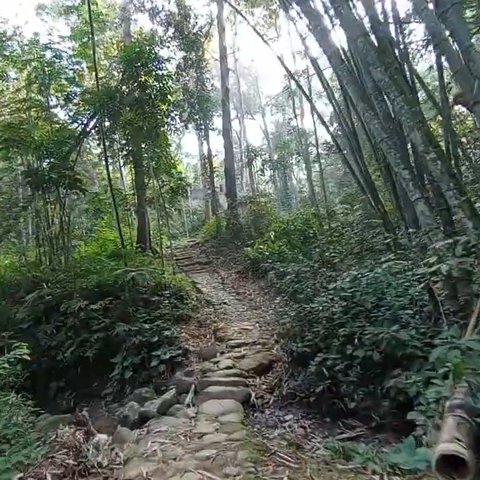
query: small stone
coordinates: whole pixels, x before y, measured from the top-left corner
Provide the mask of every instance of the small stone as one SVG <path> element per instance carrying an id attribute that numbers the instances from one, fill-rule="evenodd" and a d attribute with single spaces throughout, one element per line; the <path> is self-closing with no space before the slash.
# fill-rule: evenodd
<path id="1" fill-rule="evenodd" d="M 139 414 L 141 409 L 140 405 L 133 401 L 130 402 L 123 408 L 119 411 L 119 425 L 130 429 L 134 429 L 138 427 L 140 423 Z"/>
<path id="2" fill-rule="evenodd" d="M 212 434 L 208 434 L 203 437 L 202 436 L 201 442 L 206 445 L 225 442 L 228 438 L 227 434 L 218 433 L 214 433 Z"/>
<path id="3" fill-rule="evenodd" d="M 173 405 L 175 405 L 177 399 L 176 390 L 172 389 L 166 393 L 161 397 L 158 400 L 157 412 L 160 416 L 161 415 L 165 414 Z"/>
<path id="4" fill-rule="evenodd" d="M 225 359 L 220 360 L 217 365 L 218 370 L 224 370 L 231 369 L 235 368 L 236 364 L 233 360 L 228 358 L 223 358 Z"/>
<path id="5" fill-rule="evenodd" d="M 241 474 L 241 469 L 238 467 L 229 466 L 224 469 L 223 472 L 225 475 L 233 477 L 242 475 Z"/>
<path id="6" fill-rule="evenodd" d="M 181 477 L 181 480 L 202 480 L 203 477 L 201 477 L 197 474 L 193 472 L 188 472 Z"/>
<path id="7" fill-rule="evenodd" d="M 186 419 L 167 416 L 163 416 L 152 420 L 148 423 L 148 432 L 151 433 L 159 432 L 174 428 L 177 429 L 186 429 L 191 427 L 191 422 Z"/>
<path id="8" fill-rule="evenodd" d="M 246 439 L 248 435 L 246 430 L 245 429 L 241 429 L 243 430 L 240 430 L 231 434 L 228 438 L 231 441 L 242 441 Z"/>
<path id="9" fill-rule="evenodd" d="M 235 433 L 239 431 L 244 430 L 244 427 L 242 423 L 227 423 L 220 426 L 219 431 L 221 433 L 225 433 L 230 434 Z"/>
<path id="10" fill-rule="evenodd" d="M 206 347 L 202 348 L 198 351 L 198 355 L 202 361 L 208 361 L 213 359 L 217 356 L 218 352 L 218 347 L 214 344 L 213 344 Z"/>
<path id="11" fill-rule="evenodd" d="M 158 396 L 153 389 L 148 387 L 144 387 L 135 390 L 131 395 L 127 398 L 126 403 L 134 402 L 141 406 L 144 406 L 146 402 L 154 399 Z"/>
<path id="12" fill-rule="evenodd" d="M 168 410 L 167 415 L 170 416 L 178 418 L 190 418 L 187 411 L 187 408 L 183 405 L 181 405 L 177 404 L 173 406 Z"/>
<path id="13" fill-rule="evenodd" d="M 133 442 L 135 438 L 135 434 L 129 429 L 125 427 L 118 426 L 112 437 L 112 444 L 121 446 Z"/>
<path id="14" fill-rule="evenodd" d="M 243 404 L 249 402 L 251 397 L 251 393 L 250 389 L 243 387 L 234 387 L 210 386 L 202 391 L 196 398 L 196 403 L 199 405 L 207 401 L 217 399 L 230 399 Z"/>
<path id="15" fill-rule="evenodd" d="M 218 427 L 218 423 L 212 423 L 204 421 L 200 421 L 202 422 L 197 422 L 197 423 L 194 428 L 193 432 L 197 434 L 207 434 L 214 433 L 216 432 Z"/>
<path id="16" fill-rule="evenodd" d="M 163 453 L 164 458 L 167 460 L 175 460 L 179 459 L 183 457 L 185 453 L 183 449 L 180 447 L 176 445 L 171 445 L 166 449 L 162 447 Z"/>
<path id="17" fill-rule="evenodd" d="M 238 363 L 238 368 L 254 374 L 258 376 L 264 375 L 271 371 L 275 362 L 277 361 L 277 357 L 269 352 L 259 352 L 245 358 Z"/>
<path id="18" fill-rule="evenodd" d="M 242 422 L 244 414 L 243 410 L 240 412 L 231 412 L 231 413 L 220 416 L 218 418 L 219 423 L 223 425 L 223 424 L 234 423 L 238 423 Z"/>
<path id="19" fill-rule="evenodd" d="M 210 460 L 210 459 L 218 454 L 218 451 L 213 449 L 205 449 L 207 450 L 202 450 L 196 453 L 194 457 L 197 460 L 201 461 L 205 461 Z"/>
<path id="20" fill-rule="evenodd" d="M 124 468 L 122 478 L 124 480 L 135 480 L 138 478 L 145 478 L 149 473 L 154 471 L 158 467 L 157 462 L 143 458 L 131 458 L 128 462 Z"/>
<path id="21" fill-rule="evenodd" d="M 243 409 L 242 405 L 234 400 L 228 399 L 222 400 L 210 400 L 203 403 L 199 406 L 199 413 L 201 413 L 218 417 L 232 413 L 240 412 L 243 419 Z"/>
<path id="22" fill-rule="evenodd" d="M 245 378 L 237 377 L 218 377 L 212 376 L 210 377 L 205 377 L 199 380 L 197 384 L 197 388 L 199 392 L 211 386 L 232 387 L 247 387 L 248 383 Z"/>

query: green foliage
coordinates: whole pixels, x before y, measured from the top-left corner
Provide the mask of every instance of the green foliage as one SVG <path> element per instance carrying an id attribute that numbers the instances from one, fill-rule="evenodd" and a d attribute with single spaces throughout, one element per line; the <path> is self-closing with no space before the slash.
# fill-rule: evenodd
<path id="1" fill-rule="evenodd" d="M 58 391 L 75 393 L 95 385 L 107 393 L 116 394 L 130 387 L 150 382 L 164 370 L 181 361 L 182 352 L 179 340 L 179 325 L 189 316 L 191 293 L 186 283 L 163 272 L 147 257 L 137 257 L 132 251 L 128 257 L 131 267 L 124 268 L 119 250 L 111 249 L 99 254 L 99 247 L 106 248 L 107 243 L 96 245 L 85 245 L 83 252 L 69 268 L 53 270 L 31 270 L 29 282 L 23 281 L 23 271 L 17 276 L 3 276 L 1 284 L 4 295 L 2 299 L 10 312 L 9 329 L 29 344 L 32 354 L 32 361 L 28 368 L 32 381 L 42 378 L 35 395 L 45 402 L 54 401 L 47 389 L 54 383 Z"/>
<path id="2" fill-rule="evenodd" d="M 289 300 L 289 308 L 279 326 L 285 350 L 293 362 L 296 391 L 313 401 L 321 399 L 322 408 L 340 407 L 344 410 L 362 411 L 363 405 L 374 400 L 378 405 L 387 400 L 391 408 L 409 409 L 414 404 L 422 407 L 426 385 L 435 379 L 428 374 L 437 375 L 440 368 L 455 369 L 441 358 L 438 364 L 433 364 L 428 354 L 437 346 L 443 328 L 434 314 L 425 287 L 427 272 L 411 253 L 389 251 L 389 240 L 375 224 L 360 216 L 348 222 L 334 221 L 328 230 L 320 230 L 314 212 L 307 210 L 284 216 L 273 216 L 268 229 L 246 252 L 251 268 L 256 272 L 267 275 L 272 284 Z M 445 393 L 449 385 L 442 383 Z"/>
<path id="3" fill-rule="evenodd" d="M 34 423 L 36 410 L 25 396 L 17 394 L 13 390 L 24 377 L 23 363 L 29 359 L 29 352 L 26 344 L 9 341 L 5 338 L 2 343 L 3 354 L 0 358 L 0 480 L 10 480 L 15 472 L 21 471 L 25 466 L 36 460 L 43 450 L 40 444 L 41 438 L 36 432 Z"/>
<path id="4" fill-rule="evenodd" d="M 409 436 L 397 445 L 386 449 L 373 444 L 368 444 L 357 442 L 340 442 L 332 440 L 327 440 L 323 446 L 327 454 L 335 459 L 340 459 L 349 463 L 350 465 L 366 471 L 371 474 L 385 474 L 386 472 L 397 473 L 404 471 L 414 473 L 424 471 L 429 468 L 431 459 L 431 451 L 424 447 L 418 447 L 414 437 Z"/>
<path id="5" fill-rule="evenodd" d="M 226 218 L 223 216 L 216 216 L 207 221 L 204 226 L 200 234 L 200 238 L 205 241 L 226 241 L 229 237 L 228 232 L 226 226 Z"/>

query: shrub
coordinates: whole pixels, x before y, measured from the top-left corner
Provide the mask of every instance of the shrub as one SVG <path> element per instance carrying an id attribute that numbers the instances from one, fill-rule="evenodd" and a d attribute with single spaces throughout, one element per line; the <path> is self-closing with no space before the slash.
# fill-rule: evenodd
<path id="1" fill-rule="evenodd" d="M 16 472 L 21 471 L 27 465 L 36 460 L 43 452 L 40 435 L 36 433 L 34 422 L 36 412 L 31 403 L 26 397 L 14 392 L 13 388 L 21 382 L 24 374 L 21 363 L 29 359 L 28 349 L 25 344 L 4 340 L 2 346 L 5 353 L 0 358 L 0 480 L 10 480 Z"/>
<path id="2" fill-rule="evenodd" d="M 16 293 L 3 298 L 10 313 L 10 329 L 20 339 L 28 343 L 32 354 L 32 361 L 29 367 L 33 392 L 45 407 L 61 410 L 71 408 L 71 405 L 49 404 L 60 393 L 72 392 L 72 404 L 76 392 L 89 392 L 94 384 L 98 394 L 102 392 L 115 394 L 131 387 L 151 381 L 162 372 L 181 361 L 182 351 L 179 339 L 179 324 L 187 318 L 191 309 L 192 292 L 182 278 L 170 276 L 155 266 L 153 257 L 142 257 L 129 253 L 130 268 L 124 268 L 120 256 L 108 250 L 99 255 L 95 248 L 93 256 L 88 250 L 67 268 L 32 272 L 29 282 L 18 283 Z M 11 277 L 11 282 L 16 283 L 16 277 Z"/>

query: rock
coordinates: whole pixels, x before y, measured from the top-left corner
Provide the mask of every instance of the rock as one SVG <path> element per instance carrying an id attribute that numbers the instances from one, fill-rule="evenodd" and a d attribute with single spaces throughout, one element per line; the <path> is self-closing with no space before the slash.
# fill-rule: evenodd
<path id="1" fill-rule="evenodd" d="M 200 405 L 198 410 L 200 414 L 213 415 L 211 416 L 220 417 L 228 414 L 241 412 L 243 419 L 243 409 L 242 404 L 234 400 L 228 399 L 223 399 L 221 400 L 209 400 L 205 402 Z"/>
<path id="2" fill-rule="evenodd" d="M 167 450 L 166 448 L 162 449 L 164 450 L 163 454 L 166 460 L 176 460 L 182 458 L 185 454 L 184 450 L 181 447 L 177 445 L 170 445 Z"/>
<path id="3" fill-rule="evenodd" d="M 235 339 L 227 342 L 227 346 L 230 348 L 239 348 L 247 346 L 253 343 L 255 343 L 255 340 L 243 339 Z"/>
<path id="4" fill-rule="evenodd" d="M 134 402 L 141 406 L 145 406 L 146 402 L 156 399 L 157 395 L 153 389 L 148 387 L 143 387 L 145 388 L 140 388 L 136 390 L 127 398 L 126 403 Z"/>
<path id="5" fill-rule="evenodd" d="M 37 419 L 37 430 L 43 433 L 49 433 L 53 432 L 57 430 L 61 427 L 68 425 L 73 420 L 73 416 L 69 414 L 65 415 L 56 415 L 44 414 Z"/>
<path id="6" fill-rule="evenodd" d="M 178 374 L 180 375 L 175 375 L 170 384 L 171 387 L 175 387 L 177 395 L 180 395 L 189 392 L 192 386 L 195 382 L 194 376 L 186 376 L 182 374 Z"/>
<path id="7" fill-rule="evenodd" d="M 226 442 L 225 441 L 229 438 L 227 434 L 219 433 L 211 433 L 213 434 L 208 434 L 204 436 L 201 440 L 202 444 L 207 445 Z"/>
<path id="8" fill-rule="evenodd" d="M 217 455 L 218 455 L 218 451 L 213 449 L 205 449 L 207 450 L 202 450 L 196 453 L 194 457 L 197 460 L 201 461 L 205 461 L 209 460 Z"/>
<path id="9" fill-rule="evenodd" d="M 223 470 L 223 472 L 225 475 L 233 477 L 240 476 L 242 472 L 240 468 L 239 467 L 229 466 Z"/>
<path id="10" fill-rule="evenodd" d="M 243 421 L 244 414 L 243 410 L 240 412 L 232 412 L 218 417 L 218 420 L 220 424 L 236 423 L 239 423 Z"/>
<path id="11" fill-rule="evenodd" d="M 176 390 L 172 389 L 166 393 L 159 398 L 158 401 L 157 408 L 157 412 L 160 416 L 161 415 L 165 414 L 173 405 L 175 405 L 177 399 Z"/>
<path id="12" fill-rule="evenodd" d="M 214 433 L 217 431 L 218 427 L 218 423 L 214 421 L 209 422 L 205 420 L 201 420 L 196 423 L 194 430 L 192 431 L 197 434 L 207 434 Z"/>
<path id="13" fill-rule="evenodd" d="M 245 377 L 247 376 L 246 372 L 241 370 L 232 368 L 233 369 L 220 370 L 212 371 L 205 375 L 207 377 L 228 378 L 232 378 Z"/>
<path id="14" fill-rule="evenodd" d="M 152 420 L 148 423 L 147 430 L 150 433 L 160 432 L 165 431 L 172 428 L 179 429 L 186 429 L 191 427 L 191 422 L 187 419 L 177 418 L 168 416 L 164 416 Z"/>
<path id="15" fill-rule="evenodd" d="M 182 405 L 177 404 L 170 408 L 166 414 L 168 416 L 170 416 L 178 418 L 191 418 L 186 407 Z"/>
<path id="16" fill-rule="evenodd" d="M 231 359 L 227 358 L 223 358 L 217 363 L 217 367 L 219 371 L 220 370 L 232 369 L 236 367 L 236 363 Z"/>
<path id="17" fill-rule="evenodd" d="M 235 433 L 239 431 L 244 430 L 244 427 L 242 423 L 238 422 L 239 423 L 227 423 L 223 425 L 220 426 L 219 431 L 221 433 L 225 433 L 230 434 Z M 231 414 L 229 415 L 233 415 L 235 414 Z"/>
<path id="18" fill-rule="evenodd" d="M 139 413 L 139 417 L 142 422 L 146 422 L 150 420 L 159 416 L 158 412 L 157 414 L 157 409 L 159 405 L 160 399 L 155 399 L 157 400 L 152 400 L 146 403 L 145 404 L 143 408 L 142 407 Z"/>
<path id="19" fill-rule="evenodd" d="M 275 355 L 269 352 L 259 352 L 249 356 L 238 362 L 238 368 L 254 374 L 258 376 L 264 375 L 271 371 L 272 368 L 277 359 Z"/>
<path id="20" fill-rule="evenodd" d="M 129 429 L 125 427 L 118 426 L 112 437 L 112 443 L 116 445 L 120 445 L 121 446 L 129 443 L 133 443 L 133 442 L 135 438 L 135 434 Z"/>
<path id="21" fill-rule="evenodd" d="M 141 409 L 140 405 L 133 401 L 130 402 L 118 412 L 119 421 L 119 425 L 127 428 L 132 429 L 138 428 L 140 421 L 139 414 Z"/>
<path id="22" fill-rule="evenodd" d="M 213 359 L 217 356 L 218 352 L 218 347 L 214 344 L 213 344 L 206 347 L 202 348 L 198 351 L 198 355 L 202 361 L 208 361 Z"/>
<path id="23" fill-rule="evenodd" d="M 237 377 L 218 377 L 213 376 L 209 377 L 205 377 L 201 379 L 197 382 L 197 390 L 200 392 L 205 389 L 212 386 L 229 387 L 247 387 L 248 383 L 245 378 Z"/>
<path id="24" fill-rule="evenodd" d="M 198 405 L 210 400 L 220 399 L 226 399 L 235 400 L 236 402 L 244 404 L 250 401 L 251 397 L 251 390 L 245 387 L 211 386 L 202 391 L 196 398 L 195 400 Z"/>
<path id="25" fill-rule="evenodd" d="M 189 473 L 185 473 L 181 478 L 181 480 L 203 480 L 201 479 L 205 477 L 199 475 L 199 474 L 192 472 L 187 472 Z"/>
<path id="26" fill-rule="evenodd" d="M 150 477 L 149 473 L 153 472 L 158 466 L 156 461 L 150 460 L 143 458 L 131 458 L 127 463 L 123 470 L 122 480 L 136 480 L 142 478 Z"/>
<path id="27" fill-rule="evenodd" d="M 91 422 L 94 429 L 100 434 L 113 435 L 118 426 L 118 419 L 110 415 L 106 414 L 105 415 L 95 416 L 91 416 Z"/>
<path id="28" fill-rule="evenodd" d="M 247 435 L 247 431 L 245 429 L 242 429 L 229 435 L 228 440 L 233 441 L 242 441 L 246 439 L 248 434 Z"/>

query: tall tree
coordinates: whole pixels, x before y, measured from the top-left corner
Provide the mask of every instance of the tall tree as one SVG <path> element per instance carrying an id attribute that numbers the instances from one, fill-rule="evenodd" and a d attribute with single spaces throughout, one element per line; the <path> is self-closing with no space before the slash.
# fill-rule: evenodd
<path id="1" fill-rule="evenodd" d="M 225 175 L 225 185 L 228 208 L 231 220 L 236 223 L 238 219 L 236 175 L 232 133 L 232 125 L 230 105 L 230 98 L 229 75 L 228 56 L 226 42 L 225 31 L 224 0 L 217 0 L 217 23 L 219 47 L 219 59 L 220 65 L 221 87 L 222 121 L 222 133 L 224 145 L 225 157 L 224 161 Z"/>

